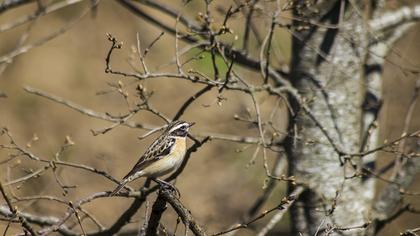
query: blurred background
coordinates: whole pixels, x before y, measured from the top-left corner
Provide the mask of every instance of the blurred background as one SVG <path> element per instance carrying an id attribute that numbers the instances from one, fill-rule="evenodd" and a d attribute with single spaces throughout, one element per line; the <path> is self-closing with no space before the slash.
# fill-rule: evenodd
<path id="1" fill-rule="evenodd" d="M 7 127 L 17 142 L 44 159 L 52 159 L 68 137 L 75 143 L 60 156 L 62 160 L 85 164 L 107 172 L 119 180 L 128 172 L 148 145 L 156 138 L 156 134 L 141 140 L 137 138 L 148 131 L 120 126 L 104 134 L 94 136 L 91 131 L 108 127 L 111 123 L 86 116 L 64 106 L 25 92 L 22 87 L 29 86 L 63 98 L 95 111 L 116 115 L 128 113 L 129 109 L 125 100 L 111 85 L 120 82 L 129 96 L 128 103 L 134 104 L 135 85 L 140 84 L 154 93 L 150 100 L 152 105 L 168 117 L 173 117 L 180 106 L 203 86 L 182 80 L 162 78 L 139 81 L 105 73 L 105 57 L 111 45 L 105 33 L 110 33 L 123 43 L 123 48 L 114 52 L 111 63 L 113 69 L 128 72 L 133 70 L 129 62 L 134 60 L 136 69 L 141 66 L 134 51 L 137 33 L 143 46 L 149 45 L 162 31 L 132 14 L 114 1 L 101 1 L 95 12 L 89 12 L 66 31 L 53 39 L 16 57 L 9 63 L 0 65 L 0 127 Z M 192 212 L 198 222 L 205 226 L 208 232 L 215 233 L 228 228 L 244 216 L 255 200 L 263 191 L 266 177 L 261 154 L 253 161 L 256 145 L 235 143 L 214 139 L 194 153 L 187 167 L 175 183 L 182 195 L 181 200 Z M 396 44 L 394 52 L 387 58 L 384 81 L 384 105 L 380 116 L 381 140 L 392 140 L 401 135 L 403 123 L 418 75 L 402 71 L 398 65 L 408 65 L 412 68 L 420 68 L 420 26 L 416 26 Z M 222 100 L 218 93 L 215 89 L 196 100 L 181 119 L 198 123 L 192 130 L 193 134 L 214 133 L 258 137 L 258 129 L 234 118 L 236 114 L 241 117 L 251 117 L 255 114 L 250 97 L 240 93 L 224 92 Z M 78 187 L 69 189 L 65 194 L 49 170 L 39 176 L 9 188 L 16 196 L 55 195 L 70 202 L 99 191 L 111 190 L 116 186 L 110 181 L 82 170 L 58 167 L 57 172 L 63 184 Z M 82 1 L 10 30 L 0 31 L 0 56 L 8 54 L 18 47 L 23 35 L 30 30 L 24 44 L 36 43 L 40 39 L 70 24 L 83 13 L 90 2 Z M 165 33 L 149 51 L 146 61 L 150 71 L 175 71 L 175 38 Z M 111 225 L 133 200 L 126 198 L 104 198 L 85 205 L 85 209 L 94 215 L 105 226 Z M 39 164 L 20 157 L 0 166 L 0 178 L 6 182 L 28 174 L 40 168 Z M 20 210 L 41 214 L 62 215 L 67 206 L 46 201 L 25 201 L 17 204 Z M 291 37 L 289 33 L 280 29 L 275 32 L 272 49 L 278 57 L 277 66 L 288 63 L 290 56 Z M 420 217 L 407 213 L 382 230 L 381 235 L 395 235 L 409 228 L 419 227 Z M 185 5 L 180 0 L 169 3 L 191 18 L 198 18 L 205 9 L 201 1 L 192 1 Z M 0 14 L 0 29 L 20 16 L 33 12 L 37 4 L 30 4 Z M 230 20 L 229 25 L 233 30 L 233 34 L 227 35 L 225 40 L 235 46 L 242 45 L 235 36 L 241 38 L 244 18 L 239 14 Z M 184 68 L 193 68 L 210 75 L 213 70 L 209 54 L 202 54 L 203 58 L 191 61 Z M 133 121 L 161 127 L 164 121 L 145 111 L 133 117 Z M 285 183 L 280 182 L 263 209 L 273 208 L 285 194 Z M 267 96 L 260 95 L 256 98 L 261 105 L 263 117 L 268 117 L 277 101 Z M 280 102 L 274 125 L 283 132 L 287 125 L 286 106 Z M 144 205 L 138 212 L 134 221 L 125 226 L 122 232 L 140 228 L 143 223 L 145 212 Z M 163 224 L 171 231 L 176 225 L 176 215 L 170 206 L 163 217 Z M 288 216 L 276 228 L 271 235 L 289 235 Z M 251 84 L 254 78 L 260 78 L 260 73 L 247 70 L 234 66 Z M 411 131 L 420 129 L 420 103 L 417 103 Z M 232 4 L 217 0 L 212 6 L 216 12 L 227 8 Z M 259 52 L 257 39 L 250 37 L 251 52 L 257 57 Z M 382 165 L 394 157 L 390 154 L 379 153 L 378 164 Z M 407 200 L 415 207 L 420 208 L 419 196 L 406 196 Z M 151 9 L 146 9 L 158 18 L 175 25 L 173 21 Z M 237 235 L 255 235 L 254 227 L 240 231 Z M 257 25 L 269 24 L 263 14 L 257 15 Z M 9 151 L 0 149 L 0 163 L 8 158 Z M 255 224 L 255 229 L 260 229 L 271 217 L 266 217 Z M 278 154 L 269 152 L 268 159 L 271 166 Z M 143 180 L 137 180 L 129 185 L 136 188 L 143 184 Z M 417 180 L 410 190 L 420 192 L 420 185 Z M 183 59 L 194 57 L 199 52 L 192 50 Z M 222 76 L 228 68 L 219 60 Z M 86 220 L 86 229 L 94 230 L 95 226 Z M 11 235 L 21 231 L 12 227 L 7 233 Z M 153 193 L 148 201 L 151 207 L 156 197 Z M 0 232 L 4 231 L 7 224 L 0 222 Z M 215 16 L 214 21 L 222 23 L 223 18 Z M 260 27 L 263 36 L 266 27 Z M 181 49 L 187 45 L 180 42 Z M 378 182 L 379 189 L 384 183 Z M 1 141 L 5 142 L 5 137 L 0 137 Z M 390 1 L 390 9 L 394 2 Z"/>

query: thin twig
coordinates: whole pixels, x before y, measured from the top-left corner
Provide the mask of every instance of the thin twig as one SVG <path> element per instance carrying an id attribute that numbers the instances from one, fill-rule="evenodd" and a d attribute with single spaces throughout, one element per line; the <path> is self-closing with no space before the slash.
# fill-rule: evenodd
<path id="1" fill-rule="evenodd" d="M 304 186 L 299 186 L 295 188 L 295 190 L 288 196 L 283 198 L 279 205 L 269 210 L 265 211 L 258 216 L 251 220 L 245 223 L 239 224 L 236 226 L 232 228 L 212 235 L 213 236 L 217 236 L 225 234 L 239 229 L 246 228 L 250 225 L 259 220 L 263 218 L 272 212 L 276 211 L 282 216 L 287 212 L 290 207 L 304 190 Z"/>
<path id="2" fill-rule="evenodd" d="M 0 180 L 0 191 L 2 194 L 9 208 L 13 215 L 18 217 L 19 221 L 24 229 L 28 231 L 32 236 L 37 236 L 38 234 L 27 221 L 24 217 L 22 217 L 17 209 L 12 205 L 11 201 L 7 195 L 4 189 L 2 182 Z"/>

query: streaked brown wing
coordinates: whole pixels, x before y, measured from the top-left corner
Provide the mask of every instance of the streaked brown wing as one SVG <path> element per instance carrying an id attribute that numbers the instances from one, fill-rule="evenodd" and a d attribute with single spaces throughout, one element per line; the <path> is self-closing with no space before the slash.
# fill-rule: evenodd
<path id="1" fill-rule="evenodd" d="M 142 170 L 154 162 L 169 154 L 172 148 L 175 143 L 175 139 L 173 138 L 167 138 L 166 134 L 161 136 L 154 142 L 153 142 L 147 150 L 140 158 L 133 168 L 124 178 L 125 179 L 139 171 Z"/>

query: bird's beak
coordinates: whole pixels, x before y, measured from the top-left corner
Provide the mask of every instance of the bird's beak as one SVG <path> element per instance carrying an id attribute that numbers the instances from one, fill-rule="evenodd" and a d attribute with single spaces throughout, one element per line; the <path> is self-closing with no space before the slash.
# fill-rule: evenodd
<path id="1" fill-rule="evenodd" d="M 189 122 L 189 127 L 193 127 L 191 126 L 195 125 L 195 122 L 191 122 L 190 124 Z"/>

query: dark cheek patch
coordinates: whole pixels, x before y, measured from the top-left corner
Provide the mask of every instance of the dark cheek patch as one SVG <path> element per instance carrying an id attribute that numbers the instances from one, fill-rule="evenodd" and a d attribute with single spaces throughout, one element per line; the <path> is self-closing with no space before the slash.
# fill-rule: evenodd
<path id="1" fill-rule="evenodd" d="M 177 130 L 175 133 L 176 136 L 182 136 L 180 137 L 185 136 L 186 136 L 187 132 L 185 130 L 179 129 L 181 130 Z"/>

